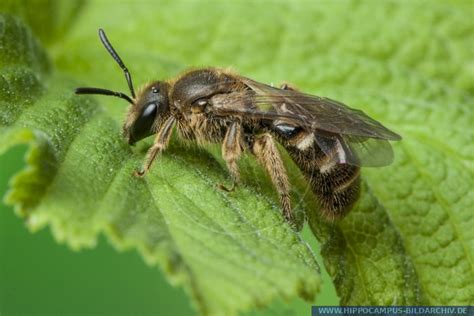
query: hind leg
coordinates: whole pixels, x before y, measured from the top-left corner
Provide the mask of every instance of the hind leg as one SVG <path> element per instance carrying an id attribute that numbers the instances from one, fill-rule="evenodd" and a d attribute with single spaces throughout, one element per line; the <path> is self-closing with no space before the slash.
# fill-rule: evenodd
<path id="1" fill-rule="evenodd" d="M 284 218 L 289 222 L 293 222 L 293 217 L 291 209 L 290 190 L 288 177 L 282 160 L 272 136 L 269 134 L 262 134 L 264 135 L 257 136 L 251 148 L 251 150 L 258 160 L 264 167 L 270 176 L 273 184 L 278 192 L 283 213 Z"/>

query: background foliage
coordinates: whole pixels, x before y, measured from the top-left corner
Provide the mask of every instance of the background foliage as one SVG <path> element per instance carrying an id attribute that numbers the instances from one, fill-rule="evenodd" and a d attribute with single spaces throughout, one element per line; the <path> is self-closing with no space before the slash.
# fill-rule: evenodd
<path id="1" fill-rule="evenodd" d="M 363 110 L 403 135 L 404 141 L 395 145 L 397 161 L 388 168 L 364 171 L 363 196 L 354 211 L 337 226 L 322 222 L 315 212 L 308 212 L 310 229 L 319 242 L 311 248 L 322 254 L 324 266 L 331 276 L 342 304 L 471 304 L 474 296 L 472 211 L 473 199 L 473 75 L 472 44 L 473 40 L 472 2 L 264 2 L 154 2 L 6 1 L 1 4 L 0 34 L 0 154 L 20 143 L 28 143 L 27 168 L 16 174 L 6 200 L 34 231 L 48 225 L 55 239 L 75 249 L 95 246 L 100 232 L 118 249 L 137 248 L 150 265 L 159 265 L 172 283 L 182 284 L 198 309 L 205 314 L 231 313 L 267 304 L 281 297 L 287 300 L 297 295 L 311 300 L 322 286 L 313 252 L 281 219 L 271 187 L 251 158 L 242 162 L 246 186 L 230 196 L 214 190 L 213 184 L 227 179 L 216 148 L 205 151 L 175 143 L 145 183 L 129 177 L 132 170 L 140 164 L 146 144 L 132 152 L 120 138 L 119 127 L 125 110 L 118 100 L 107 98 L 78 98 L 71 94 L 74 86 L 85 85 L 125 90 L 123 76 L 97 40 L 97 27 L 103 27 L 133 74 L 135 83 L 170 77 L 189 66 L 230 66 L 259 81 L 277 83 L 287 80 L 314 94 L 331 96 Z M 14 260 L 0 268 L 3 277 L 0 295 L 0 311 L 15 311 L 15 287 L 21 285 L 8 275 L 17 268 Z M 295 208 L 301 218 L 303 211 L 317 209 L 295 166 L 288 162 L 293 175 Z M 307 302 L 295 301 L 288 306 L 278 301 L 260 313 L 287 312 L 297 314 L 309 313 Z M 135 255 L 112 257 L 111 253 L 95 262 L 126 263 L 126 268 L 114 270 L 115 274 L 138 270 Z M 73 307 L 65 312 L 97 313 L 117 308 L 101 300 L 85 309 Z M 79 270 L 90 283 L 111 290 L 110 280 L 94 277 L 93 269 Z M 13 231 L 2 229 L 2 255 L 11 256 Z M 189 314 L 189 306 L 161 301 L 177 313 Z M 120 306 L 134 310 L 143 297 L 139 295 Z M 149 293 L 139 288 L 146 283 L 122 278 L 124 283 L 137 285 L 136 293 Z M 142 307 L 143 314 L 158 307 L 151 298 Z M 159 278 L 150 269 L 136 279 Z M 2 172 L 9 178 L 15 171 L 2 162 Z M 16 222 L 2 213 L 2 225 Z M 178 289 L 165 292 L 180 300 Z M 303 240 L 315 242 L 306 229 Z M 10 152 L 3 159 L 19 156 Z M 332 292 L 327 286 L 322 295 Z M 48 255 L 38 250 L 39 257 Z"/>

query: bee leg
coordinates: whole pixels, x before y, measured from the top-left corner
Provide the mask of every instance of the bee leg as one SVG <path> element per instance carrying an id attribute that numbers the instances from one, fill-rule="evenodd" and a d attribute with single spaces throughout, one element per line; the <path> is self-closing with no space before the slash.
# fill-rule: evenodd
<path id="1" fill-rule="evenodd" d="M 173 117 L 169 117 L 165 122 L 161 128 L 158 132 L 153 145 L 150 148 L 147 153 L 146 159 L 142 169 L 134 171 L 134 175 L 138 177 L 143 177 L 150 169 L 153 162 L 159 153 L 161 153 L 167 146 L 169 142 L 171 136 L 175 121 Z"/>
<path id="2" fill-rule="evenodd" d="M 240 181 L 240 176 L 238 168 L 237 162 L 242 152 L 241 126 L 239 122 L 234 122 L 228 129 L 225 136 L 222 146 L 222 155 L 226 163 L 228 169 L 231 175 L 233 182 L 232 187 L 230 188 L 225 187 L 222 183 L 218 184 L 218 187 L 223 190 L 228 192 L 232 192 Z"/>
<path id="3" fill-rule="evenodd" d="M 289 182 L 285 168 L 282 160 L 273 138 L 270 134 L 263 134 L 256 138 L 251 149 L 252 152 L 270 175 L 273 184 L 277 190 L 282 208 L 284 217 L 289 223 L 293 222 L 293 217 L 291 209 L 290 192 Z"/>

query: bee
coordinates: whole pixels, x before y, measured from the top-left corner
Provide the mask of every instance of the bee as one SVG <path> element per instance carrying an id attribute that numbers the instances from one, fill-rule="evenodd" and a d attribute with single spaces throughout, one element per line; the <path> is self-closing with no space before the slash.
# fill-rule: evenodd
<path id="1" fill-rule="evenodd" d="M 360 167 L 378 167 L 390 164 L 393 159 L 393 152 L 389 141 L 401 140 L 400 136 L 359 110 L 353 109 L 338 101 L 301 92 L 287 84 L 277 87 L 258 82 L 225 69 L 207 68 L 190 70 L 174 79 L 153 81 L 147 84 L 136 95 L 129 71 L 109 41 L 104 31 L 99 28 L 99 37 L 108 52 L 123 70 L 131 95 L 106 89 L 85 87 L 76 89 L 75 94 L 93 94 L 114 96 L 126 100 L 130 105 L 123 128 L 124 136 L 131 145 L 151 135 L 156 135 L 153 144 L 148 150 L 142 169 L 136 171 L 135 175 L 141 177 L 147 174 L 158 155 L 166 149 L 175 128 L 180 138 L 201 144 L 210 143 L 221 144 L 222 155 L 234 183 L 230 189 L 220 184 L 221 189 L 233 191 L 240 180 L 237 161 L 245 151 L 254 155 L 268 173 L 278 194 L 284 218 L 289 222 L 293 221 L 290 196 L 290 186 L 287 173 L 277 145 L 281 144 L 300 169 L 319 201 L 321 214 L 328 220 L 340 219 L 348 213 L 358 198 L 360 190 Z"/>

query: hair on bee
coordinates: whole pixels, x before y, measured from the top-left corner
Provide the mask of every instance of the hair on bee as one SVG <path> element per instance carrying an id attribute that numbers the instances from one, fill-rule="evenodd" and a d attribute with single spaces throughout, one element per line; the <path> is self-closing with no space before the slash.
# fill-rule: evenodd
<path id="1" fill-rule="evenodd" d="M 134 173 L 138 176 L 144 176 L 150 169 L 157 156 L 167 148 L 173 129 L 177 130 L 179 137 L 193 142 L 221 144 L 222 155 L 233 181 L 231 189 L 219 184 L 222 189 L 232 191 L 241 180 L 237 162 L 244 151 L 254 155 L 267 172 L 278 193 L 284 217 L 289 223 L 293 221 L 290 194 L 290 185 L 285 167 L 276 144 L 280 143 L 302 171 L 319 202 L 321 215 L 329 220 L 340 218 L 348 213 L 359 197 L 360 167 L 380 167 L 390 164 L 393 159 L 393 152 L 389 142 L 400 140 L 400 136 L 359 110 L 355 110 L 340 102 L 331 99 L 302 93 L 286 83 L 278 88 L 259 82 L 223 69 L 205 68 L 188 71 L 173 79 L 151 81 L 135 95 L 130 73 L 108 39 L 104 31 L 100 28 L 99 37 L 105 48 L 123 70 L 131 95 L 100 88 L 76 88 L 76 94 L 94 94 L 115 96 L 125 100 L 131 104 L 123 128 L 128 143 L 133 144 L 151 135 L 156 135 L 153 145 L 149 148 L 142 169 Z"/>

